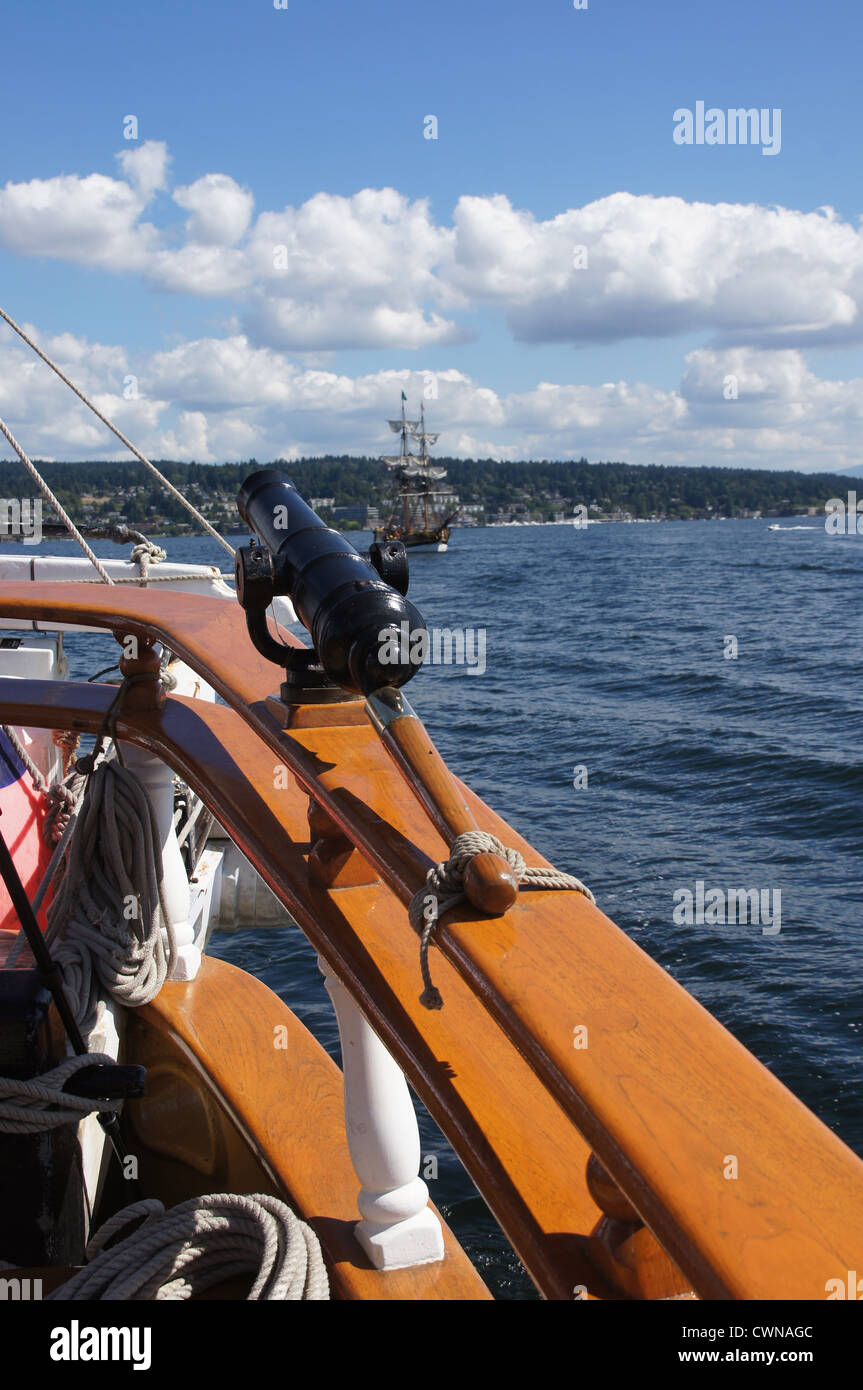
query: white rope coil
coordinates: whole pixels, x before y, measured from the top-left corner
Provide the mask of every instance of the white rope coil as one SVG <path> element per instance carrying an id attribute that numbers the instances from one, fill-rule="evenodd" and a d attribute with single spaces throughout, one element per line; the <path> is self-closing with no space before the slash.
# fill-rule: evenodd
<path id="1" fill-rule="evenodd" d="M 463 879 L 468 864 L 477 854 L 491 852 L 506 860 L 519 883 L 525 882 L 540 888 L 578 891 L 594 903 L 594 894 L 580 879 L 550 867 L 526 865 L 520 852 L 504 845 L 495 835 L 477 829 L 459 835 L 451 842 L 449 859 L 428 870 L 424 884 L 413 896 L 408 909 L 410 924 L 420 937 L 420 962 L 424 986 L 420 1001 L 427 1009 L 440 1009 L 444 1003 L 440 994 L 432 982 L 428 962 L 428 952 L 431 939 L 439 918 L 465 898 Z"/>
<path id="2" fill-rule="evenodd" d="M 188 1299 L 229 1278 L 255 1274 L 247 1301 L 328 1300 L 329 1283 L 317 1235 L 281 1201 L 267 1194 L 240 1195 L 223 1193 L 193 1198 L 166 1212 L 162 1203 L 152 1198 L 129 1205 L 105 1223 L 87 1245 L 88 1265 L 48 1296 L 49 1300 L 155 1301 Z M 144 1217 L 141 1227 L 106 1251 L 105 1246 L 129 1222 Z"/>
<path id="3" fill-rule="evenodd" d="M 102 1064 L 114 1066 L 114 1059 L 106 1054 L 92 1053 L 67 1059 L 51 1070 L 29 1080 L 14 1080 L 0 1076 L 0 1133 L 15 1134 L 35 1134 L 70 1123 L 77 1123 L 93 1111 L 116 1111 L 118 1102 L 112 1100 L 94 1100 L 68 1094 L 63 1091 L 64 1084 L 81 1068 Z"/>
<path id="4" fill-rule="evenodd" d="M 119 1004 L 136 1008 L 154 999 L 175 962 L 177 949 L 174 928 L 164 895 L 160 838 L 152 804 L 140 781 L 116 760 L 102 762 L 89 777 L 84 799 L 70 843 L 67 869 L 48 914 L 48 940 L 59 937 L 54 957 L 62 971 L 65 990 L 84 1034 L 94 1025 L 100 983 Z"/>

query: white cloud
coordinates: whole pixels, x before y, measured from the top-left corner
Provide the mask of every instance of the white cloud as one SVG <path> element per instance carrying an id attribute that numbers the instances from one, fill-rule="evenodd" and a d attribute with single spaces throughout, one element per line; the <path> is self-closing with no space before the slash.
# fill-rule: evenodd
<path id="1" fill-rule="evenodd" d="M 186 221 L 186 234 L 190 242 L 203 245 L 232 246 L 244 236 L 250 224 L 254 203 L 253 195 L 227 175 L 214 173 L 208 174 L 187 186 L 177 188 L 173 194 L 174 201 L 193 215 Z"/>
<path id="2" fill-rule="evenodd" d="M 473 336 L 472 310 L 498 310 L 518 341 L 585 344 L 705 332 L 717 346 L 795 347 L 863 342 L 863 233 L 827 208 L 811 212 L 752 204 L 712 204 L 620 192 L 542 221 L 501 194 L 459 198 L 449 226 L 435 222 L 427 199 L 411 199 L 393 188 L 364 189 L 348 197 L 319 192 L 299 206 L 254 213 L 253 195 L 225 173 L 211 172 L 173 191 L 173 202 L 187 213 L 184 226 L 158 228 L 142 219 L 157 193 L 167 188 L 168 154 L 163 142 L 148 142 L 118 155 L 123 177 L 64 175 L 6 186 L 0 193 L 0 244 L 22 255 L 40 255 L 138 275 L 159 288 L 194 296 L 232 298 L 243 329 L 257 345 L 302 353 L 357 348 L 419 349 L 456 344 Z"/>
<path id="3" fill-rule="evenodd" d="M 80 458 L 121 456 L 122 446 L 92 413 L 88 411 L 50 369 L 36 358 L 4 324 L 0 333 L 0 413 L 23 448 L 32 458 Z M 125 350 L 120 346 L 91 343 L 68 332 L 53 336 L 40 333 L 35 326 L 25 323 L 21 326 L 58 365 L 131 439 L 149 438 L 169 404 L 153 395 L 126 396 L 133 388 L 133 372 Z M 4 456 L 11 455 L 4 441 Z"/>
<path id="4" fill-rule="evenodd" d="M 132 146 L 120 152 L 116 157 L 129 183 L 136 189 L 144 204 L 150 200 L 154 193 L 165 189 L 167 185 L 167 174 L 170 161 L 165 143 L 158 141 L 147 141 L 139 146 Z"/>
<path id="5" fill-rule="evenodd" d="M 529 212 L 514 209 L 507 198 L 461 197 L 455 211 L 456 246 L 451 278 L 467 295 L 501 307 L 516 338 L 531 342 L 608 342 L 637 337 L 659 337 L 701 329 L 716 333 L 721 339 L 772 344 L 842 341 L 863 337 L 859 306 L 863 292 L 863 241 L 859 232 L 827 210 L 811 213 L 752 205 L 689 203 L 680 198 L 618 193 L 540 223 Z"/>
<path id="6" fill-rule="evenodd" d="M 159 195 L 170 191 L 167 146 L 151 140 L 117 155 L 121 176 L 63 174 L 0 188 L 0 244 L 18 254 L 44 256 L 133 275 L 163 291 L 230 300 L 231 330 L 131 360 L 124 349 L 64 333 L 44 344 L 146 450 L 158 455 L 209 460 L 330 452 L 374 453 L 389 446 L 384 420 L 396 410 L 401 388 L 418 402 L 426 383 L 421 354 L 460 344 L 473 334 L 472 312 L 499 315 L 521 342 L 589 344 L 703 332 L 706 342 L 681 365 L 681 380 L 662 389 L 634 380 L 592 385 L 579 380 L 580 357 L 567 353 L 553 379 L 504 395 L 453 367 L 437 372 L 438 399 L 428 403 L 442 451 L 461 456 L 592 458 L 839 468 L 858 463 L 863 382 L 819 379 L 802 356 L 807 346 L 863 342 L 863 232 L 826 209 L 810 212 L 617 193 L 542 221 L 501 195 L 461 197 L 447 226 L 434 221 L 427 199 L 411 199 L 392 188 L 364 189 L 348 197 L 319 193 L 298 206 L 255 213 L 253 194 L 228 175 L 210 171 L 159 201 L 159 227 L 146 219 Z M 0 335 L 0 409 L 36 456 L 116 456 L 114 440 L 4 330 Z M 352 376 L 330 368 L 330 354 L 342 348 L 414 353 L 411 366 Z M 130 371 L 138 375 L 139 396 L 130 400 L 123 385 Z"/>
<path id="7" fill-rule="evenodd" d="M 244 316 L 244 323 L 250 335 L 260 342 L 298 352 L 339 348 L 383 348 L 396 347 L 409 350 L 437 345 L 451 345 L 465 340 L 469 335 L 452 322 L 435 313 L 426 313 L 419 305 L 401 309 L 384 304 L 357 305 L 344 291 L 325 300 L 302 302 L 292 299 L 261 298 L 251 311 Z"/>
<path id="8" fill-rule="evenodd" d="M 393 368 L 355 376 L 318 367 L 302 368 L 283 353 L 254 345 L 244 334 L 195 340 L 134 360 L 139 399 L 125 399 L 130 358 L 121 347 L 93 343 L 66 334 L 44 342 L 65 369 L 151 457 L 215 462 L 253 457 L 263 460 L 329 453 L 378 454 L 392 448 L 386 419 L 396 413 L 402 389 L 414 411 L 425 394 L 430 426 L 442 435 L 436 453 L 458 457 L 619 459 L 639 463 L 717 463 L 747 466 L 840 469 L 860 463 L 860 422 L 863 417 L 863 380 L 826 380 L 815 376 L 797 350 L 699 349 L 688 355 L 679 388 L 664 390 L 638 382 L 615 381 L 596 386 L 573 381 L 541 382 L 529 390 L 502 395 L 454 368 L 435 373 Z M 69 458 L 120 457 L 122 448 L 41 363 L 30 359 L 7 329 L 0 336 L 0 412 L 33 456 Z M 736 398 L 726 395 L 730 377 L 735 381 Z"/>
<path id="9" fill-rule="evenodd" d="M 96 173 L 85 176 L 63 175 L 16 184 L 8 183 L 0 192 L 0 244 L 21 255 L 45 256 L 76 263 L 101 266 L 115 272 L 144 271 L 158 243 L 158 233 L 152 225 L 139 221 L 144 210 L 164 175 L 166 153 L 164 145 L 151 143 L 120 155 L 120 162 L 131 181 L 118 180 Z"/>
<path id="10" fill-rule="evenodd" d="M 258 342 L 298 351 L 360 346 L 416 348 L 458 342 L 470 334 L 437 311 L 463 301 L 449 290 L 438 270 L 452 259 L 453 231 L 433 225 L 426 200 L 411 201 L 391 188 L 363 190 L 348 198 L 319 193 L 298 208 L 259 216 L 247 252 L 256 285 L 244 323 Z"/>

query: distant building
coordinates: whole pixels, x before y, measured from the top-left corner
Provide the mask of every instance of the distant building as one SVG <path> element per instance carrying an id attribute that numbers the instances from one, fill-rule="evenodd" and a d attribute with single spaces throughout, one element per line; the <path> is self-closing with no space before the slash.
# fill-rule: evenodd
<path id="1" fill-rule="evenodd" d="M 378 521 L 378 509 L 364 504 L 352 504 L 333 507 L 333 517 L 336 522 L 358 522 L 361 526 L 368 527 Z"/>

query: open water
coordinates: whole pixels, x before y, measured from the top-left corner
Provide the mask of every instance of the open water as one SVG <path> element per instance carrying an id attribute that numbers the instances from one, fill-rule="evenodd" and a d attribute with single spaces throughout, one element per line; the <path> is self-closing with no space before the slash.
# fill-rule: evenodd
<path id="1" fill-rule="evenodd" d="M 413 552 L 411 595 L 430 627 L 483 630 L 485 670 L 465 664 L 428 666 L 411 682 L 410 697 L 451 768 L 553 862 L 589 882 L 602 908 L 856 1151 L 863 1156 L 863 889 L 860 854 L 863 837 L 863 536 L 834 537 L 815 519 L 807 526 L 746 521 L 527 527 L 455 531 L 448 553 Z M 498 1298 L 535 1298 L 530 1283 L 443 1137 L 420 1107 L 423 1155 L 439 1159 L 431 1193 Z M 297 930 L 214 936 L 211 951 L 264 978 L 337 1059 L 338 1037 L 312 951 Z M 744 925 L 681 920 L 682 894 L 753 887 L 763 894 L 769 920 Z M 171 559 L 212 563 L 228 560 L 213 541 L 179 538 L 164 542 Z M 73 674 L 90 674 L 103 651 L 98 639 L 81 639 Z M 99 543 L 98 553 L 118 555 L 117 548 Z"/>

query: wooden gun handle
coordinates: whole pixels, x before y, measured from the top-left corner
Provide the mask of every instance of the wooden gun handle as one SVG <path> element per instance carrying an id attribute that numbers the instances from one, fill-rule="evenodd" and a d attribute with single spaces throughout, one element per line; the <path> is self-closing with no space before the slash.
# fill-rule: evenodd
<path id="1" fill-rule="evenodd" d="M 421 722 L 400 691 L 387 687 L 368 696 L 365 708 L 387 751 L 448 845 L 460 834 L 480 829 L 448 769 Z M 514 903 L 518 892 L 518 881 L 511 867 L 503 857 L 493 852 L 482 852 L 474 857 L 465 870 L 464 889 L 469 901 L 478 910 L 489 916 L 500 916 Z"/>

